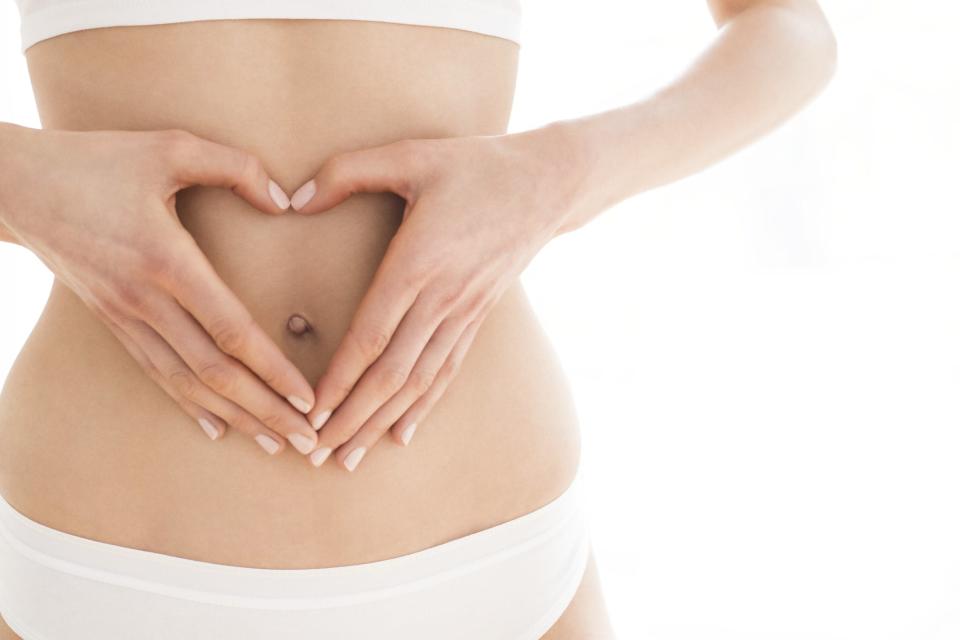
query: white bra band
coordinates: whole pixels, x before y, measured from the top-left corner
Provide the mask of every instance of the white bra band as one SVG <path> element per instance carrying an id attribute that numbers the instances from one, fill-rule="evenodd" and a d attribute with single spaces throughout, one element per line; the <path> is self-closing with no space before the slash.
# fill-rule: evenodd
<path id="1" fill-rule="evenodd" d="M 39 41 L 68 32 L 101 27 L 159 24 L 207 20 L 242 19 L 329 19 L 375 21 L 461 29 L 504 38 L 519 43 L 521 39 L 521 7 L 517 0 L 217 0 L 17 0 L 21 18 L 21 48 L 22 52 Z"/>

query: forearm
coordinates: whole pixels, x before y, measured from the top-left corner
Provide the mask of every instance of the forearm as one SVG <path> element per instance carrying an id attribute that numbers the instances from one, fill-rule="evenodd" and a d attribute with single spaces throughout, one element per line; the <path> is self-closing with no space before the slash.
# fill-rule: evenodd
<path id="1" fill-rule="evenodd" d="M 11 188 L 11 163 L 22 155 L 22 147 L 28 135 L 36 130 L 9 123 L 0 122 L 0 242 L 7 242 L 19 244 L 19 240 L 7 227 L 5 223 L 4 191 Z"/>
<path id="2" fill-rule="evenodd" d="M 608 111 L 550 125 L 569 145 L 576 195 L 570 219 L 560 226 L 560 232 L 571 230 L 605 209 L 633 195 L 694 173 L 724 158 L 777 126 L 817 94 L 833 74 L 836 47 L 832 32 L 816 4 L 805 2 L 768 2 L 746 9 L 723 23 L 714 41 L 679 77 L 643 100 Z"/>

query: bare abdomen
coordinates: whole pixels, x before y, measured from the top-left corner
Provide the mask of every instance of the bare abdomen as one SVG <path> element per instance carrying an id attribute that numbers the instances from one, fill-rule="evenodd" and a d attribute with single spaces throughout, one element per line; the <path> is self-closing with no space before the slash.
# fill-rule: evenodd
<path id="1" fill-rule="evenodd" d="M 10 373 L 0 400 L 0 492 L 18 509 L 49 526 L 113 543 L 215 562 L 258 567 L 321 567 L 377 560 L 417 550 L 515 517 L 549 501 L 565 488 L 575 472 L 579 450 L 575 412 L 564 375 L 519 283 L 507 291 L 481 328 L 458 374 L 407 449 L 383 439 L 353 475 L 330 463 L 316 470 L 291 447 L 272 458 L 239 431 L 213 443 L 139 368 L 112 335 L 66 287 L 57 283 L 41 318 Z M 231 21 L 86 31 L 39 43 L 27 53 L 44 127 L 74 129 L 150 129 L 176 127 L 257 152 L 288 193 L 310 176 L 330 153 L 404 138 L 499 133 L 505 129 L 511 103 L 516 59 L 515 44 L 462 31 L 363 22 Z M 223 278 L 311 383 L 316 381 L 336 347 L 400 219 L 402 201 L 390 194 L 359 195 L 323 215 L 272 217 L 259 214 L 229 192 L 191 188 L 178 198 L 178 214 Z M 307 319 L 311 331 L 297 334 L 287 328 L 291 314 Z"/>

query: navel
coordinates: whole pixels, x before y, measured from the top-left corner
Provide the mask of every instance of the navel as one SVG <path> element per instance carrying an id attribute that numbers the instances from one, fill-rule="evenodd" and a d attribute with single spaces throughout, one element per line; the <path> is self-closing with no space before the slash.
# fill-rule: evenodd
<path id="1" fill-rule="evenodd" d="M 298 313 L 293 313 L 288 319 L 286 326 L 288 331 L 294 335 L 300 336 L 312 331 L 312 327 L 308 320 Z"/>

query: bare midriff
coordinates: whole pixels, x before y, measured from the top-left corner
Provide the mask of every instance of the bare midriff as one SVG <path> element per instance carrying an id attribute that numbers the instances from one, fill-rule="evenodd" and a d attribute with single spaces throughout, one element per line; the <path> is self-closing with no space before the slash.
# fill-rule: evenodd
<path id="1" fill-rule="evenodd" d="M 46 526 L 108 543 L 218 563 L 265 568 L 312 568 L 368 562 L 410 553 L 510 520 L 549 502 L 573 481 L 579 456 L 578 420 L 566 377 L 518 279 L 491 310 L 455 378 L 406 447 L 382 438 L 352 474 L 331 459 L 318 469 L 291 446 L 270 457 L 247 435 L 231 429 L 215 442 L 152 381 L 106 327 L 67 286 L 55 281 L 44 311 L 9 373 L 0 401 L 0 493 L 18 510 Z M 97 29 L 66 34 L 35 44 L 26 54 L 43 127 L 74 130 L 178 128 L 256 153 L 288 194 L 305 181 L 334 153 L 410 138 L 500 134 L 507 130 L 520 49 L 508 40 L 461 30 L 360 21 L 236 20 Z M 178 195 L 179 216 L 224 280 L 312 385 L 329 362 L 400 221 L 404 201 L 392 194 L 361 194 L 322 214 L 270 216 L 257 211 L 229 191 L 194 187 Z"/>

